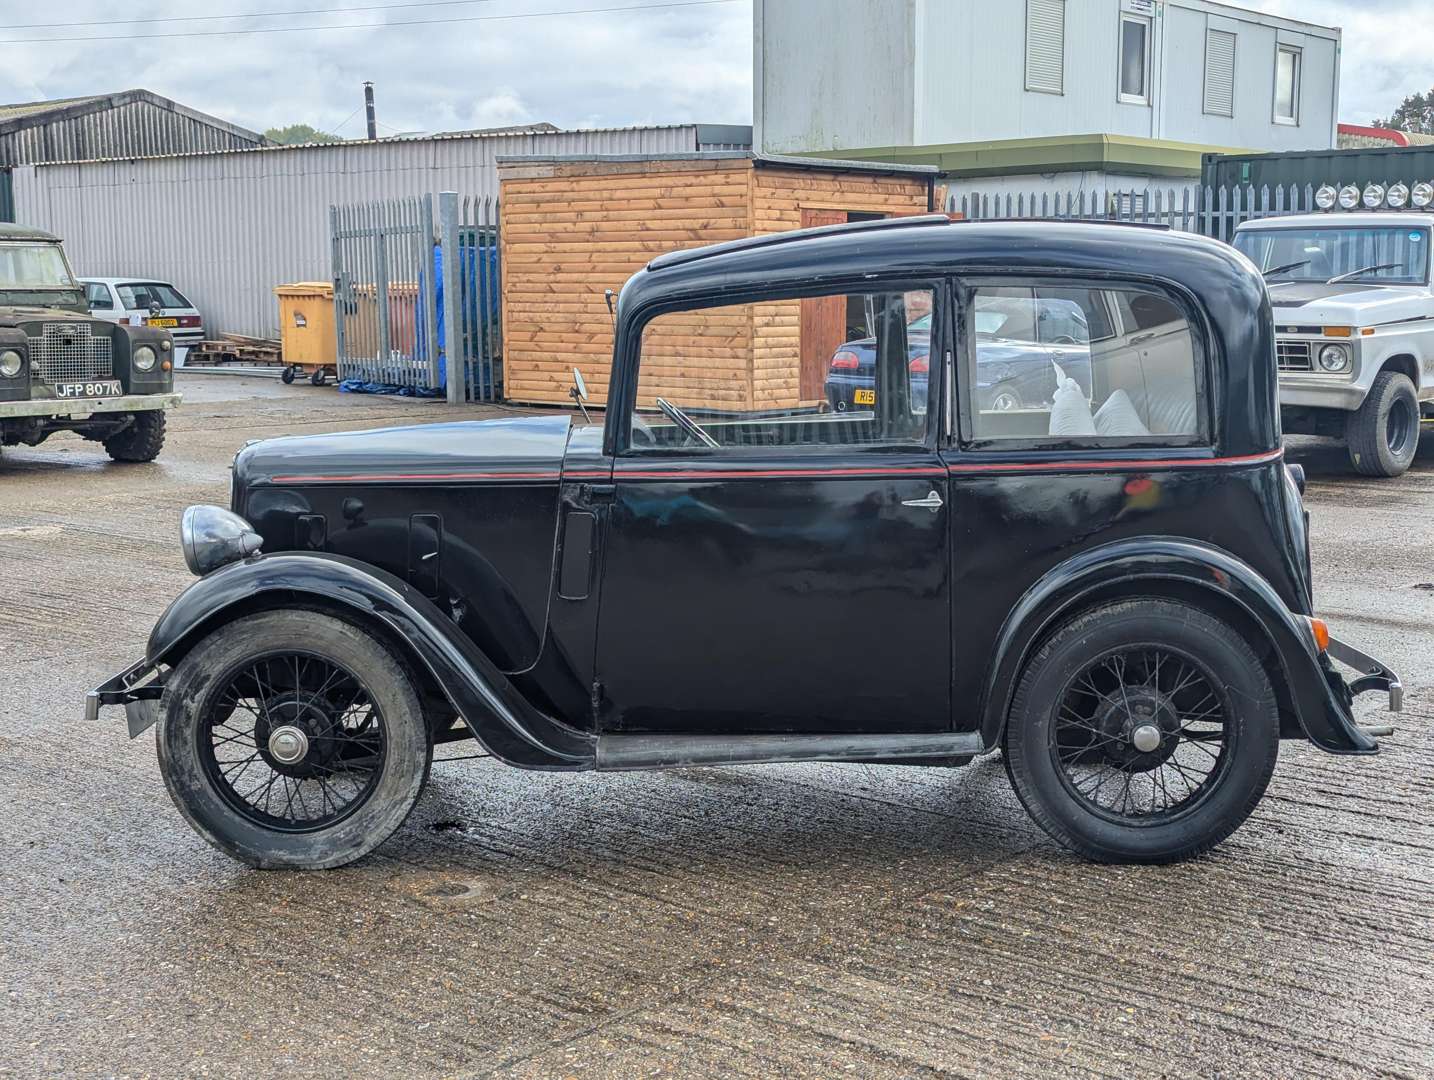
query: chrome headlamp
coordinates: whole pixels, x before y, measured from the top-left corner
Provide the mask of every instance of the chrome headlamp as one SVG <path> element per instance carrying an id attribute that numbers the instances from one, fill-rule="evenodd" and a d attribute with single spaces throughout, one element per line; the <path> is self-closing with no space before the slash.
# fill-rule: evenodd
<path id="1" fill-rule="evenodd" d="M 0 355 L 0 377 L 13 378 L 19 375 L 24 365 L 23 355 L 15 349 L 5 349 Z"/>
<path id="2" fill-rule="evenodd" d="M 1374 210 L 1384 205 L 1386 194 L 1386 189 L 1383 185 L 1376 183 L 1370 183 L 1364 189 L 1362 195 L 1363 206 L 1367 209 Z"/>
<path id="3" fill-rule="evenodd" d="M 1434 200 L 1434 185 L 1427 182 L 1418 182 L 1412 187 L 1410 199 L 1412 205 L 1417 209 L 1427 208 Z"/>
<path id="4" fill-rule="evenodd" d="M 1350 365 L 1349 352 L 1344 346 L 1331 344 L 1325 346 L 1319 351 L 1318 360 L 1320 368 L 1326 372 L 1337 373 L 1348 370 Z"/>
<path id="5" fill-rule="evenodd" d="M 1354 185 L 1346 185 L 1339 190 L 1338 199 L 1339 204 L 1343 209 L 1352 210 L 1359 205 L 1361 197 L 1360 189 Z"/>
<path id="6" fill-rule="evenodd" d="M 157 359 L 157 355 L 154 349 L 148 345 L 140 345 L 133 352 L 133 364 L 137 371 L 147 372 L 153 369 Z"/>
<path id="7" fill-rule="evenodd" d="M 1338 199 L 1338 189 L 1331 185 L 1326 184 L 1320 187 L 1315 194 L 1315 203 L 1318 209 L 1328 211 L 1334 208 Z"/>
<path id="8" fill-rule="evenodd" d="M 195 575 L 202 576 L 228 563 L 239 561 L 259 552 L 262 546 L 262 538 L 245 519 L 230 511 L 213 505 L 193 505 L 183 512 L 180 529 L 182 547 L 187 566 Z"/>

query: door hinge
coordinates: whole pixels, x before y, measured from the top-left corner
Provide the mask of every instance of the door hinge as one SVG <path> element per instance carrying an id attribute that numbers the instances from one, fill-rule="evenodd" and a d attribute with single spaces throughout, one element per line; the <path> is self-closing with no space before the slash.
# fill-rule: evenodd
<path id="1" fill-rule="evenodd" d="M 600 713 L 603 694 L 603 688 L 601 682 L 595 679 L 592 684 L 590 701 L 593 719 L 595 723 Z"/>

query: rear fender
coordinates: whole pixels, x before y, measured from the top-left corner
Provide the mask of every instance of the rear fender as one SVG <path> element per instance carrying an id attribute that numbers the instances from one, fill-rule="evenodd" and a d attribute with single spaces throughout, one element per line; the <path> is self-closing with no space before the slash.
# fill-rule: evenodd
<path id="1" fill-rule="evenodd" d="M 174 664 L 205 634 L 249 610 L 267 594 L 283 595 L 288 603 L 308 596 L 350 616 L 357 623 L 385 629 L 427 673 L 487 751 L 512 766 L 539 769 L 592 769 L 594 738 L 536 710 L 513 686 L 508 679 L 431 600 L 383 570 L 345 557 L 316 552 L 259 556 L 221 568 L 195 582 L 164 611 L 149 637 L 145 665 Z"/>
<path id="2" fill-rule="evenodd" d="M 1373 753 L 1377 744 L 1354 723 L 1343 682 L 1318 652 L 1307 624 L 1284 604 L 1269 582 L 1244 562 L 1223 551 L 1191 541 L 1148 537 L 1126 540 L 1085 551 L 1052 569 L 1025 594 L 1008 616 L 995 647 L 985 699 L 980 713 L 983 744 L 992 748 L 1000 743 L 1017 683 L 1028 660 L 1051 631 L 1081 611 L 1107 600 L 1145 594 L 1193 597 L 1207 593 L 1215 615 L 1233 606 L 1244 614 L 1245 631 L 1262 637 L 1274 660 L 1272 675 L 1283 678 L 1287 701 L 1304 735 L 1325 751 L 1342 754 Z M 1260 640 L 1251 643 L 1260 652 Z"/>

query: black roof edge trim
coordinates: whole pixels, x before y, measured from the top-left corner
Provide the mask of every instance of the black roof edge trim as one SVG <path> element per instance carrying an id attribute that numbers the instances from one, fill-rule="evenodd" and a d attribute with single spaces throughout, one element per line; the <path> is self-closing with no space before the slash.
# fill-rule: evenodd
<path id="1" fill-rule="evenodd" d="M 1173 229 L 1168 223 L 1112 219 L 1095 219 L 1053 216 L 1035 217 L 1011 217 L 955 218 L 955 224 L 1026 223 L 1043 223 L 1052 224 L 1116 226 L 1141 228 L 1154 231 L 1169 232 Z"/>
<path id="2" fill-rule="evenodd" d="M 706 246 L 669 252 L 656 256 L 647 265 L 647 270 L 659 270 L 667 267 L 686 264 L 731 253 L 795 242 L 812 237 L 857 233 L 870 231 L 952 224 L 952 220 L 943 214 L 922 214 L 919 215 L 826 225 L 743 238 Z"/>

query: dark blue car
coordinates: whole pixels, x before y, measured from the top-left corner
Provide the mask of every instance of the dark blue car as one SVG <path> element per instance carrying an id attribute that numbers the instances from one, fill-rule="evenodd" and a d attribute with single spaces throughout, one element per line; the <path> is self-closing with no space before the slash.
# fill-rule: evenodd
<path id="1" fill-rule="evenodd" d="M 977 363 L 977 408 L 986 412 L 1048 407 L 1056 389 L 1056 364 L 1089 395 L 1091 390 L 1089 336 L 1085 312 L 1073 301 L 1055 298 L 996 297 L 981 297 L 975 310 Z M 826 397 L 833 411 L 868 408 L 875 404 L 876 339 L 869 336 L 845 342 L 833 353 L 826 382 Z M 931 315 L 925 315 L 907 325 L 908 366 L 913 399 L 925 401 L 928 392 Z"/>

